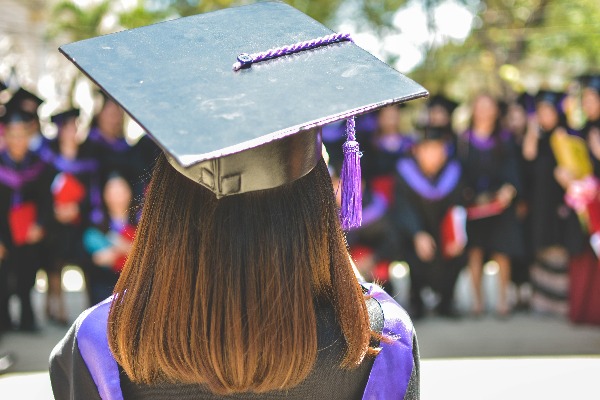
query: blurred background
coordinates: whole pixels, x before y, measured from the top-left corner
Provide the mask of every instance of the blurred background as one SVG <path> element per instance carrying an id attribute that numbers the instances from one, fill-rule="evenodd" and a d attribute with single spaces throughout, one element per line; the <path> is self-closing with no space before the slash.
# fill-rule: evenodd
<path id="1" fill-rule="evenodd" d="M 318 0 L 288 0 L 290 4 L 336 31 L 351 33 L 354 42 L 427 88 L 432 97 L 357 118 L 357 132 L 363 154 L 363 226 L 348 233 L 350 251 L 364 279 L 378 281 L 408 310 L 416 325 L 423 361 L 422 398 L 598 398 L 600 391 L 594 383 L 600 368 L 600 49 L 600 3 L 596 0 Z M 244 4 L 252 1 L 198 0 L 0 0 L 0 167 L 17 171 L 34 170 L 38 161 L 46 166 L 29 185 L 36 190 L 16 188 L 0 175 L 0 309 L 0 371 L 0 398 L 52 399 L 46 368 L 49 353 L 81 311 L 110 293 L 130 246 L 156 148 L 137 125 L 56 50 L 62 44 L 167 20 Z M 35 203 L 39 214 L 46 210 L 45 235 L 38 241 L 30 230 L 21 244 L 10 224 L 16 205 Z M 338 189 L 345 129 L 342 123 L 327 125 L 323 132 L 334 187 Z M 28 150 L 21 160 L 14 138 L 26 137 Z M 17 267 L 27 264 L 28 274 L 22 276 Z M 15 202 L 15 192 L 27 200 Z"/>

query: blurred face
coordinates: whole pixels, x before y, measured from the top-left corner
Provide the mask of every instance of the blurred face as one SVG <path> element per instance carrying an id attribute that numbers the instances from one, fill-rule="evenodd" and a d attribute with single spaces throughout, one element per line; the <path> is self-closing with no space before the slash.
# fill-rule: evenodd
<path id="1" fill-rule="evenodd" d="M 479 95 L 475 100 L 473 104 L 473 124 L 475 127 L 480 126 L 494 126 L 498 117 L 499 113 L 497 102 L 492 97 L 485 95 Z M 493 132 L 482 132 L 491 134 Z"/>
<path id="2" fill-rule="evenodd" d="M 539 125 L 544 130 L 549 131 L 554 129 L 558 125 L 559 119 L 558 114 L 555 108 L 552 104 L 544 102 L 540 102 L 536 107 L 536 113 Z"/>
<path id="3" fill-rule="evenodd" d="M 435 105 L 430 107 L 428 112 L 429 114 L 429 124 L 434 127 L 444 127 L 450 125 L 450 116 L 445 108 L 439 105 Z"/>
<path id="4" fill-rule="evenodd" d="M 583 92 L 582 97 L 582 108 L 584 113 L 587 118 L 594 121 L 600 119 L 600 94 L 595 90 L 590 88 L 586 88 Z"/>
<path id="5" fill-rule="evenodd" d="M 104 200 L 109 213 L 123 214 L 126 213 L 130 206 L 132 197 L 131 189 L 127 181 L 120 177 L 114 177 L 109 179 L 104 188 Z"/>
<path id="6" fill-rule="evenodd" d="M 446 162 L 447 158 L 445 143 L 440 140 L 426 140 L 414 146 L 414 156 L 422 171 L 427 175 L 435 175 L 439 172 Z"/>
<path id="7" fill-rule="evenodd" d="M 61 144 L 69 144 L 73 145 L 78 143 L 77 132 L 77 123 L 75 118 L 70 118 L 60 127 L 59 132 L 59 140 Z"/>
<path id="8" fill-rule="evenodd" d="M 16 123 L 11 123 L 6 127 L 5 138 L 6 145 L 9 155 L 16 161 L 21 161 L 27 154 L 29 147 L 29 143 L 31 136 L 31 123 L 18 122 Z"/>
<path id="9" fill-rule="evenodd" d="M 524 109 L 520 106 L 516 104 L 511 104 L 508 109 L 506 119 L 506 123 L 507 127 L 511 132 L 515 133 L 522 132 L 526 129 L 527 125 L 527 115 Z"/>
<path id="10" fill-rule="evenodd" d="M 388 106 L 381 109 L 378 115 L 378 123 L 380 130 L 382 134 L 394 134 L 398 133 L 400 124 L 400 109 L 396 106 Z"/>
<path id="11" fill-rule="evenodd" d="M 115 103 L 113 101 L 107 100 L 98 116 L 98 125 L 103 134 L 108 138 L 117 138 L 122 136 L 124 121 L 124 111 Z"/>

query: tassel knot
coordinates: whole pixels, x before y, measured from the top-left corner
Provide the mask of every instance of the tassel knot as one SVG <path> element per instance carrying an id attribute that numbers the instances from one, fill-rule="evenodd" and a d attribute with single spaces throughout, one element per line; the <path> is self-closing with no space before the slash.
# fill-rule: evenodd
<path id="1" fill-rule="evenodd" d="M 347 230 L 361 226 L 362 219 L 362 203 L 361 174 L 360 159 L 361 155 L 359 145 L 355 137 L 355 124 L 354 117 L 350 117 L 347 121 L 346 129 L 347 131 L 347 140 L 343 146 L 344 159 L 340 178 L 342 186 L 341 199 L 341 208 L 340 217 L 342 229 Z"/>

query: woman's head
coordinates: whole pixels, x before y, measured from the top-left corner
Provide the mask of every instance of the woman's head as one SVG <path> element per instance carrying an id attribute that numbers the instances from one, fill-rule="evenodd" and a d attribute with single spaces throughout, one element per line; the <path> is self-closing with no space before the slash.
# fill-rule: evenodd
<path id="1" fill-rule="evenodd" d="M 475 127 L 479 126 L 494 127 L 497 123 L 500 113 L 500 109 L 498 103 L 495 98 L 488 94 L 480 94 L 474 100 L 472 108 L 472 125 Z M 491 134 L 493 132 L 487 132 Z"/>
<path id="2" fill-rule="evenodd" d="M 132 198 L 132 190 L 130 184 L 120 175 L 116 174 L 112 174 L 107 181 L 103 190 L 103 198 L 109 214 L 121 215 L 126 214 L 131 206 Z"/>
<path id="3" fill-rule="evenodd" d="M 215 393 L 260 392 L 293 387 L 307 376 L 315 362 L 317 349 L 315 306 L 321 302 L 332 303 L 348 345 L 343 366 L 350 367 L 359 363 L 367 351 L 370 335 L 368 317 L 360 288 L 354 276 L 346 250 L 328 170 L 322 159 L 309 174 L 293 182 L 277 188 L 216 199 L 214 194 L 175 171 L 162 155 L 157 163 L 147 196 L 132 252 L 115 290 L 117 297 L 110 315 L 110 345 L 119 362 L 134 381 L 153 382 L 161 379 L 184 382 L 203 382 Z"/>
<path id="4" fill-rule="evenodd" d="M 123 134 L 124 118 L 124 111 L 119 105 L 110 99 L 106 99 L 101 109 L 96 118 L 98 127 L 104 136 L 110 139 L 120 138 Z"/>

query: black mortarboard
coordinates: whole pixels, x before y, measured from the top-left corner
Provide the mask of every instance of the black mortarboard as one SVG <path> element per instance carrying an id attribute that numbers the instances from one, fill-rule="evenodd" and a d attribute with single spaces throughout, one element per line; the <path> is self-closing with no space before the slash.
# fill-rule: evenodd
<path id="1" fill-rule="evenodd" d="M 30 122 L 35 119 L 36 115 L 32 113 L 25 111 L 20 107 L 19 102 L 15 101 L 11 99 L 5 105 L 5 112 L 1 119 L 1 122 L 7 125 L 13 123 L 26 122 Z"/>
<path id="2" fill-rule="evenodd" d="M 37 111 L 39 107 L 43 102 L 41 98 L 23 88 L 19 88 L 11 98 L 7 104 L 12 104 L 17 109 L 34 116 L 37 116 Z"/>
<path id="3" fill-rule="evenodd" d="M 535 103 L 538 104 L 543 102 L 548 103 L 554 106 L 558 110 L 562 110 L 562 103 L 565 97 L 565 93 L 547 90 L 540 90 L 535 97 Z"/>
<path id="4" fill-rule="evenodd" d="M 181 173 L 213 191 L 218 197 L 279 186 L 297 179 L 313 169 L 321 155 L 320 126 L 367 112 L 389 105 L 427 96 L 426 90 L 351 42 L 345 40 L 302 51 L 306 46 L 289 46 L 331 35 L 332 31 L 299 11 L 283 3 L 260 2 L 256 4 L 202 14 L 90 39 L 62 46 L 60 50 L 131 115 L 167 154 L 169 161 Z M 257 53 L 287 46 L 288 55 L 250 64 L 251 60 L 274 57 L 279 53 Z"/>
<path id="5" fill-rule="evenodd" d="M 600 74 L 587 74 L 579 77 L 578 79 L 583 87 L 593 89 L 599 93 L 600 93 Z"/>
<path id="6" fill-rule="evenodd" d="M 74 108 L 55 114 L 51 116 L 51 122 L 59 126 L 63 125 L 64 124 L 70 119 L 77 118 L 80 114 L 80 110 L 75 108 Z"/>
<path id="7" fill-rule="evenodd" d="M 452 114 L 457 107 L 458 107 L 458 103 L 453 101 L 446 97 L 439 94 L 437 94 L 432 96 L 428 99 L 427 106 L 429 108 L 436 106 L 440 106 L 444 108 L 448 113 L 448 114 Z"/>
<path id="8" fill-rule="evenodd" d="M 6 89 L 7 88 L 6 84 L 2 81 L 0 81 L 0 92 Z"/>
<path id="9" fill-rule="evenodd" d="M 519 94 L 514 102 L 523 108 L 527 114 L 531 114 L 535 112 L 535 101 L 534 96 L 526 92 L 522 92 L 524 93 Z"/>

